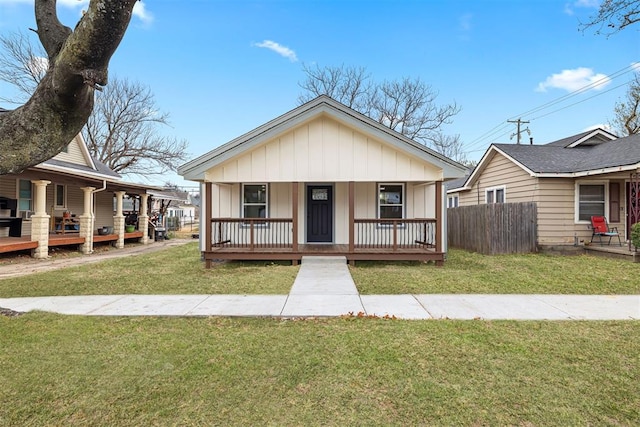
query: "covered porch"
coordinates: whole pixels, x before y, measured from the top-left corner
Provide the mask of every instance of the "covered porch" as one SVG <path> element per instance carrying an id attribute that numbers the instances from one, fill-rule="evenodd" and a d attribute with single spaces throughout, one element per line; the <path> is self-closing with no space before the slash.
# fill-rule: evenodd
<path id="1" fill-rule="evenodd" d="M 31 240 L 31 236 L 22 236 L 20 237 L 0 237 L 0 254 L 30 250 L 33 251 L 38 248 L 40 242 Z M 60 234 L 50 233 L 47 247 L 76 246 L 80 246 L 86 243 L 85 238 L 76 233 Z M 93 243 L 102 242 L 117 242 L 119 236 L 115 234 L 100 235 L 96 234 L 93 237 Z M 143 231 L 133 231 L 135 232 L 124 233 L 124 241 L 139 240 L 143 237 Z"/>
<path id="2" fill-rule="evenodd" d="M 362 218 L 355 215 L 370 208 L 372 195 L 362 196 L 361 204 L 366 208 L 357 207 L 356 182 L 351 181 L 346 184 L 346 206 L 330 206 L 336 216 L 347 215 L 335 221 L 346 224 L 345 230 L 338 230 L 325 242 L 309 241 L 310 228 L 314 226 L 312 218 L 314 208 L 310 199 L 301 200 L 301 194 L 309 193 L 312 184 L 296 182 L 290 183 L 289 208 L 284 210 L 291 213 L 285 217 L 243 218 L 213 216 L 214 203 L 213 182 L 204 183 L 204 211 L 203 255 L 207 268 L 211 267 L 213 260 L 290 260 L 295 265 L 306 255 L 322 255 L 345 256 L 351 265 L 360 260 L 423 261 L 432 261 L 441 266 L 445 259 L 445 251 L 443 241 L 443 197 L 441 181 L 428 183 L 433 192 L 421 190 L 425 194 L 432 194 L 433 200 L 422 199 L 422 206 L 411 210 L 434 213 L 433 217 L 423 218 Z M 338 195 L 337 200 L 343 199 Z"/>
<path id="3" fill-rule="evenodd" d="M 9 177 L 4 180 L 9 183 L 19 181 L 28 191 L 13 196 L 9 190 L 5 194 L 16 198 L 0 197 L 4 211 L 11 216 L 4 219 L 13 221 L 0 224 L 4 229 L 0 237 L 0 253 L 5 253 L 29 250 L 34 258 L 48 258 L 50 247 L 69 246 L 75 245 L 84 254 L 92 253 L 94 243 L 107 242 L 118 248 L 124 247 L 125 241 L 134 239 L 146 244 L 149 240 L 147 207 L 150 196 L 146 193 L 147 186 L 129 183 L 103 181 L 99 184 L 86 179 L 73 182 L 64 175 L 52 173 L 48 174 L 47 179 L 23 179 L 30 178 L 26 173 L 16 179 Z M 123 211 L 123 199 L 126 194 L 138 198 L 140 202 L 135 225 L 131 225 Z M 30 199 L 16 200 L 24 194 L 28 194 Z"/>

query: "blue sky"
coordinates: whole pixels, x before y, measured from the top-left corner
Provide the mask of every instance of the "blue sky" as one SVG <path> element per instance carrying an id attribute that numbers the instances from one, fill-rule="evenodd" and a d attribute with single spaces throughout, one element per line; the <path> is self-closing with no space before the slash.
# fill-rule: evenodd
<path id="1" fill-rule="evenodd" d="M 579 23 L 596 13 L 598 0 L 475 1 L 297 0 L 276 1 L 214 0 L 148 0 L 137 5 L 136 15 L 111 63 L 110 74 L 149 85 L 161 109 L 170 113 L 172 128 L 165 129 L 166 134 L 189 140 L 189 155 L 196 157 L 296 107 L 305 65 L 366 67 L 375 81 L 418 77 L 439 92 L 437 103 L 457 102 L 463 109 L 443 131 L 460 135 L 470 159 L 479 159 L 491 142 L 509 142 L 516 126 L 505 121 L 519 117 L 530 122 L 528 126 L 536 144 L 559 139 L 611 120 L 615 102 L 623 98 L 632 73 L 632 64 L 640 61 L 640 23 L 610 37 L 579 31 Z M 0 34 L 35 27 L 33 0 L 0 0 Z M 86 0 L 58 0 L 61 21 L 73 28 Z M 153 181 L 192 185 L 176 175 L 167 175 Z M 576 95 L 575 91 L 595 82 L 592 86 Z"/>

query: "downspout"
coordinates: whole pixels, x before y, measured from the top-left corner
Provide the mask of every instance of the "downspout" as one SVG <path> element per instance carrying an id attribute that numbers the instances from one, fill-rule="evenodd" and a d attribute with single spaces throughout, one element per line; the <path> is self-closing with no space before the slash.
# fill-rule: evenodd
<path id="1" fill-rule="evenodd" d="M 107 186 L 107 181 L 103 179 L 103 184 L 101 188 L 97 189 L 91 191 L 92 201 L 91 224 L 91 238 L 90 249 L 89 247 L 91 254 L 93 251 L 93 231 L 95 228 L 95 196 L 94 198 L 95 193 L 101 192 L 106 190 Z"/>

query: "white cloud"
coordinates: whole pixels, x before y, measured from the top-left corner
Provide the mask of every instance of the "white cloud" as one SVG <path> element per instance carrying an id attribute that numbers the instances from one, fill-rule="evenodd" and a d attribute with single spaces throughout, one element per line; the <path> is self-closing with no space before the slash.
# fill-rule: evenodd
<path id="1" fill-rule="evenodd" d="M 49 66 L 48 58 L 43 57 L 32 57 L 27 66 L 32 75 L 38 75 L 42 77 L 46 72 Z"/>
<path id="2" fill-rule="evenodd" d="M 564 11 L 566 14 L 571 16 L 575 14 L 574 8 L 590 8 L 595 9 L 599 7 L 601 0 L 576 0 L 576 1 L 565 3 L 564 7 Z"/>
<path id="3" fill-rule="evenodd" d="M 629 65 L 631 65 L 635 72 L 640 72 L 640 62 L 633 62 Z"/>
<path id="4" fill-rule="evenodd" d="M 144 24 L 148 24 L 152 23 L 154 18 L 152 14 L 146 9 L 146 4 L 142 1 L 137 1 L 133 9 L 133 15 L 139 18 Z"/>
<path id="5" fill-rule="evenodd" d="M 571 92 L 590 86 L 589 89 L 600 90 L 611 83 L 611 79 L 604 74 L 600 73 L 596 74 L 592 69 L 584 67 L 580 67 L 575 69 L 562 70 L 561 72 L 547 77 L 545 81 L 538 84 L 536 91 L 545 92 L 550 88 L 562 89 Z"/>
<path id="6" fill-rule="evenodd" d="M 472 28 L 472 21 L 473 15 L 469 13 L 467 13 L 459 17 L 458 21 L 460 30 L 464 32 L 469 32 Z"/>
<path id="7" fill-rule="evenodd" d="M 608 124 L 600 123 L 602 124 L 596 124 L 586 127 L 588 128 L 583 129 L 583 132 L 589 131 L 597 129 L 603 129 L 607 131 L 612 132 L 611 126 Z"/>
<path id="8" fill-rule="evenodd" d="M 254 46 L 271 50 L 284 57 L 289 59 L 292 63 L 298 61 L 296 54 L 293 50 L 285 46 L 283 46 L 276 42 L 269 40 L 265 40 L 260 43 L 255 43 Z"/>

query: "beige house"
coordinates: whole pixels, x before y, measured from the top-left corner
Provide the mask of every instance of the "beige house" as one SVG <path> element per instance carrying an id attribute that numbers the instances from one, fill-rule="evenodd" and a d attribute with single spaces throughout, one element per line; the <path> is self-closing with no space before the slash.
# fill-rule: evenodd
<path id="1" fill-rule="evenodd" d="M 538 245 L 543 246 L 573 245 L 591 241 L 592 233 L 590 218 L 595 215 L 604 215 L 612 226 L 617 227 L 623 237 L 628 238 L 630 226 L 640 220 L 640 135 L 620 138 L 602 129 L 595 129 L 543 145 L 492 144 L 470 176 L 447 189 L 447 204 L 451 207 L 492 203 L 537 202 Z"/>
<path id="2" fill-rule="evenodd" d="M 341 104 L 326 96 L 321 96 L 215 149 L 180 167 L 179 172 L 186 179 L 201 182 L 201 250 L 209 265 L 212 259 L 287 259 L 296 263 L 303 255 L 320 253 L 346 256 L 349 261 L 387 259 L 426 260 L 445 261 L 446 229 L 443 181 L 463 176 L 465 167 Z"/>
<path id="3" fill-rule="evenodd" d="M 101 163 L 92 158 L 82 138 L 80 134 L 69 143 L 65 150 L 51 159 L 17 174 L 0 175 L 0 252 L 11 252 L 31 249 L 35 258 L 46 258 L 51 246 L 77 245 L 83 253 L 92 253 L 94 242 L 111 241 L 117 247 L 123 247 L 125 239 L 136 239 L 148 243 L 146 206 L 149 186 L 123 182 L 120 176 Z M 137 223 L 133 230 L 125 225 L 125 217 L 122 210 L 122 202 L 125 194 L 138 198 L 139 213 Z"/>

